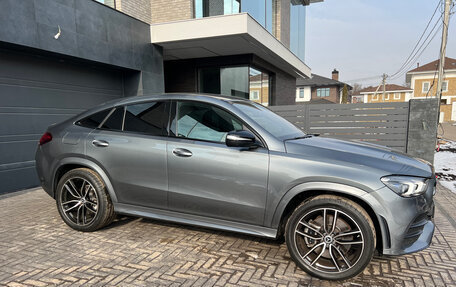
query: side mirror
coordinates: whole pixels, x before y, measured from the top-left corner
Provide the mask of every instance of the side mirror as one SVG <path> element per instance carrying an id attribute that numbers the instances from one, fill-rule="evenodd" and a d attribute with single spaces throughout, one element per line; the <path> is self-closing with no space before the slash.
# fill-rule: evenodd
<path id="1" fill-rule="evenodd" d="M 245 147 L 249 148 L 255 146 L 256 146 L 256 141 L 255 137 L 251 132 L 243 130 L 244 131 L 239 131 L 229 132 L 226 137 L 226 145 L 230 147 Z"/>

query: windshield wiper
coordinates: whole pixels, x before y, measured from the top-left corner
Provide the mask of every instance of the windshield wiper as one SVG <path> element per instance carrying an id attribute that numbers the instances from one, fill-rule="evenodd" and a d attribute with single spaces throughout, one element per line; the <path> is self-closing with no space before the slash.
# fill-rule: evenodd
<path id="1" fill-rule="evenodd" d="M 305 134 L 305 135 L 292 138 L 288 139 L 286 139 L 286 141 L 290 140 L 294 140 L 301 139 L 310 138 L 314 136 L 319 136 L 319 134 Z"/>

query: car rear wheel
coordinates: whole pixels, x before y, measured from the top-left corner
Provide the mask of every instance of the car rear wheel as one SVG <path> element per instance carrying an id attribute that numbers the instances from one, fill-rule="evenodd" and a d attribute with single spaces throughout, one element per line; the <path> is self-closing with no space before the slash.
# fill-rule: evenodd
<path id="1" fill-rule="evenodd" d="M 109 224 L 113 221 L 115 215 L 112 203 L 103 181 L 94 171 L 86 168 L 79 168 L 67 172 L 60 180 L 57 187 L 56 200 L 58 210 L 64 222 L 75 230 L 88 232 L 97 230 Z"/>
<path id="2" fill-rule="evenodd" d="M 300 268 L 315 277 L 328 280 L 340 280 L 352 277 L 363 271 L 372 259 L 376 243 L 376 236 L 373 223 L 366 211 L 357 203 L 341 197 L 330 195 L 321 195 L 304 202 L 296 208 L 287 221 L 285 232 L 285 238 L 290 255 Z"/>

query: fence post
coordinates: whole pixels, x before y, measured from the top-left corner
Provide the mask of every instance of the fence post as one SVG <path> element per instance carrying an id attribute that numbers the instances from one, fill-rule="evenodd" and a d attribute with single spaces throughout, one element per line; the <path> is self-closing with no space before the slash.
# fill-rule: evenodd
<path id="1" fill-rule="evenodd" d="M 437 123 L 436 119 L 438 119 L 438 99 L 434 98 L 427 99 L 411 99 L 409 105 L 409 110 L 407 136 L 407 146 L 406 150 L 409 155 L 423 159 L 433 163 L 436 143 Z"/>
<path id="2" fill-rule="evenodd" d="M 304 133 L 310 133 L 310 104 L 306 104 L 308 103 L 304 104 L 304 114 L 305 124 L 304 122 L 305 129 Z"/>

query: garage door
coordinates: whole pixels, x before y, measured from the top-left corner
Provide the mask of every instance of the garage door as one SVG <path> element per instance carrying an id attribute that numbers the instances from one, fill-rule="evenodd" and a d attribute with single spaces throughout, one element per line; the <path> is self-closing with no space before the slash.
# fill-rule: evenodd
<path id="1" fill-rule="evenodd" d="M 0 193 L 38 186 L 38 180 L 35 172 L 34 155 L 39 138 L 49 125 L 62 121 L 95 105 L 113 99 L 122 97 L 122 71 L 112 70 L 87 64 L 78 64 L 56 59 L 49 56 L 41 56 L 0 50 Z"/>

